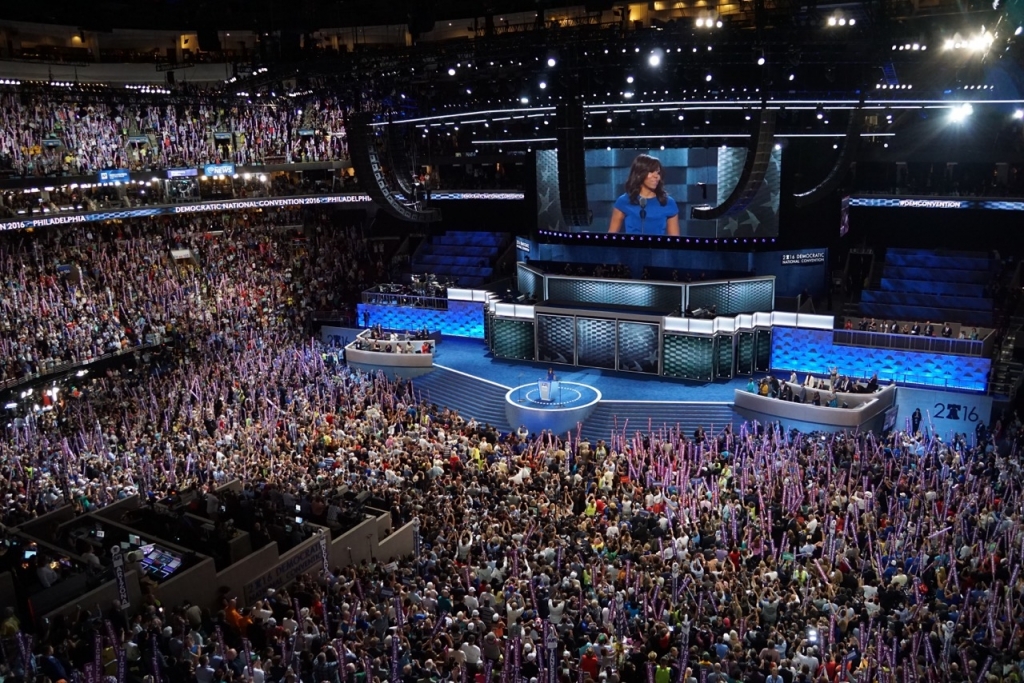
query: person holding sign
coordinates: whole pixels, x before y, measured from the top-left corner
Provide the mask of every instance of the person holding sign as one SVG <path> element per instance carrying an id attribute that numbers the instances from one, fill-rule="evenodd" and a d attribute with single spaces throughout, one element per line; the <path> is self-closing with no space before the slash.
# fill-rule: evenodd
<path id="1" fill-rule="evenodd" d="M 608 231 L 610 233 L 622 233 L 679 236 L 679 209 L 674 199 L 667 194 L 662 179 L 662 168 L 660 160 L 647 154 L 640 154 L 633 160 L 625 186 L 625 192 L 615 201 Z"/>

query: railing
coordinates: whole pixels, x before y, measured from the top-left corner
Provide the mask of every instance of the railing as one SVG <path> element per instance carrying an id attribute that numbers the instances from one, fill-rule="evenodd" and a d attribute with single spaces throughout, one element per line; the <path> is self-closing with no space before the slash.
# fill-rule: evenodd
<path id="1" fill-rule="evenodd" d="M 428 309 L 441 310 L 447 310 L 449 307 L 447 298 L 422 296 L 413 294 L 367 291 L 362 293 L 362 303 L 367 304 L 393 306 L 405 306 Z"/>
<path id="2" fill-rule="evenodd" d="M 32 382 L 41 378 L 87 366 L 138 351 L 141 351 L 158 347 L 163 344 L 151 343 L 138 345 L 85 360 L 67 363 L 49 368 L 44 371 L 11 379 L 0 383 L 0 391 Z"/>
<path id="3" fill-rule="evenodd" d="M 955 355 L 985 357 L 985 340 L 971 340 L 886 333 L 852 330 L 835 330 L 834 335 L 835 344 L 874 348 L 888 348 L 898 350 L 915 351 Z"/>

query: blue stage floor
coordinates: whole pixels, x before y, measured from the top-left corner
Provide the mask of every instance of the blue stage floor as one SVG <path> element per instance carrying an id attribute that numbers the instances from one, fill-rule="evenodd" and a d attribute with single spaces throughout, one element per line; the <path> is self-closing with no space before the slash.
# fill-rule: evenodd
<path id="1" fill-rule="evenodd" d="M 577 382 L 598 388 L 604 401 L 678 401 L 733 402 L 734 389 L 746 387 L 749 378 L 739 378 L 729 381 L 705 383 L 671 379 L 656 376 L 567 366 L 553 365 L 555 372 L 561 381 Z M 434 364 L 455 370 L 511 388 L 534 382 L 546 375 L 549 365 L 522 361 L 508 361 L 491 357 L 484 341 L 452 337 L 445 337 L 437 347 Z"/>

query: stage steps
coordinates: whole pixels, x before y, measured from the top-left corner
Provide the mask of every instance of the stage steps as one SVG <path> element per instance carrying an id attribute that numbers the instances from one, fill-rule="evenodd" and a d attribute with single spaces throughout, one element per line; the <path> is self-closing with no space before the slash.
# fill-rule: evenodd
<path id="1" fill-rule="evenodd" d="M 466 419 L 475 418 L 478 422 L 490 424 L 502 431 L 509 431 L 505 410 L 505 398 L 508 388 L 441 366 L 435 366 L 434 371 L 414 379 L 412 383 L 417 398 L 438 406 L 455 410 Z"/>
<path id="2" fill-rule="evenodd" d="M 607 442 L 615 428 L 620 434 L 625 424 L 629 438 L 638 431 L 647 432 L 649 423 L 656 433 L 664 426 L 673 429 L 678 425 L 687 436 L 691 437 L 698 426 L 703 426 L 708 433 L 713 426 L 716 433 L 720 432 L 726 424 L 732 424 L 734 429 L 744 420 L 735 413 L 732 403 L 692 402 L 621 401 L 602 401 L 582 426 L 582 434 L 593 440 L 603 439 Z"/>

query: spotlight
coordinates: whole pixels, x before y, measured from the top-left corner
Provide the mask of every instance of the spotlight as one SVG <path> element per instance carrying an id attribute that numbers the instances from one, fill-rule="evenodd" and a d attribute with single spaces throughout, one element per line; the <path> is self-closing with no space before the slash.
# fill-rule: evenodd
<path id="1" fill-rule="evenodd" d="M 547 84 L 545 81 L 541 81 L 539 84 L 539 88 L 543 90 L 546 89 L 547 85 Z"/>
<path id="2" fill-rule="evenodd" d="M 710 82 L 714 79 L 713 78 L 712 74 L 708 73 L 705 78 L 706 82 Z"/>
<path id="3" fill-rule="evenodd" d="M 529 98 L 525 96 L 522 96 L 520 99 L 520 103 L 523 104 L 528 104 L 529 102 Z"/>
<path id="4" fill-rule="evenodd" d="M 837 24 L 837 20 L 834 16 L 829 18 L 827 22 L 828 26 L 834 26 Z"/>
<path id="5" fill-rule="evenodd" d="M 553 57 L 549 57 L 547 61 L 547 66 L 552 67 L 556 66 L 557 60 Z"/>
<path id="6" fill-rule="evenodd" d="M 1016 36 L 1020 36 L 1023 32 L 1024 34 L 1024 26 L 1019 26 L 1015 29 L 1014 34 Z"/>
<path id="7" fill-rule="evenodd" d="M 1012 114 L 1013 119 L 1020 120 L 1024 119 L 1024 110 L 1020 109 L 1018 109 L 1014 111 L 1013 116 Z"/>
<path id="8" fill-rule="evenodd" d="M 456 69 L 453 67 L 448 69 L 448 74 L 451 76 L 455 76 L 456 74 Z"/>
<path id="9" fill-rule="evenodd" d="M 956 123 L 961 123 L 967 119 L 973 112 L 973 106 L 969 103 L 965 103 L 951 110 L 949 117 L 951 122 Z"/>
<path id="10" fill-rule="evenodd" d="M 856 24 L 856 20 L 852 18 L 848 21 L 848 25 L 850 26 L 854 26 Z"/>
<path id="11" fill-rule="evenodd" d="M 701 28 L 704 26 L 704 19 L 702 18 L 698 18 L 695 23 L 696 23 L 696 27 Z"/>
<path id="12" fill-rule="evenodd" d="M 723 23 L 721 20 L 717 20 L 715 25 L 716 25 L 717 28 L 721 28 L 723 27 Z"/>
<path id="13" fill-rule="evenodd" d="M 788 79 L 790 81 L 794 81 L 795 79 L 795 74 L 791 74 L 793 73 L 789 74 Z"/>
<path id="14" fill-rule="evenodd" d="M 820 107 L 819 106 L 816 112 L 816 118 L 821 121 L 824 117 L 824 112 L 822 108 Z"/>
<path id="15" fill-rule="evenodd" d="M 651 54 L 648 59 L 649 66 L 656 67 L 661 64 L 661 57 L 657 54 Z"/>
<path id="16" fill-rule="evenodd" d="M 757 59 L 757 64 L 758 66 L 762 66 L 766 63 L 766 59 L 764 54 L 762 50 Z"/>
<path id="17" fill-rule="evenodd" d="M 845 18 L 841 18 L 838 20 L 838 24 L 841 26 L 845 26 L 846 24 L 847 23 Z"/>
<path id="18" fill-rule="evenodd" d="M 781 150 L 781 144 L 779 144 L 777 143 L 774 148 L 777 151 Z"/>

